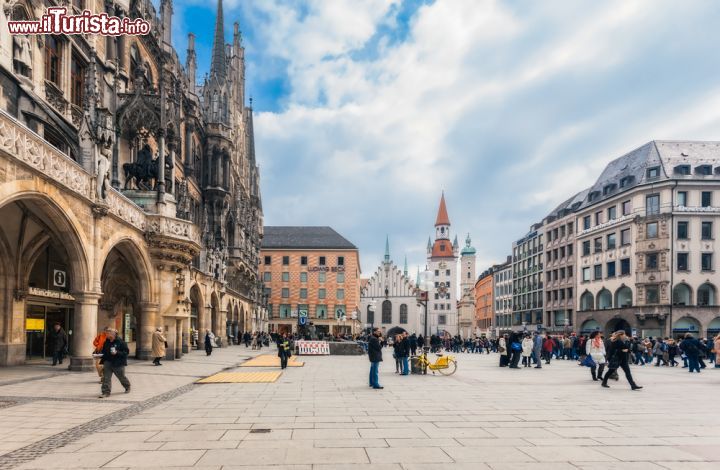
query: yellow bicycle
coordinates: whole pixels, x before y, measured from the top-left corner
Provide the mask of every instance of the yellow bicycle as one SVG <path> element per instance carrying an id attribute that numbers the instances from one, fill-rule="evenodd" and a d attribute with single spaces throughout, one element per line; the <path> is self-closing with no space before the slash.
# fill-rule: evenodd
<path id="1" fill-rule="evenodd" d="M 438 359 L 433 363 L 431 363 L 428 358 L 428 348 L 423 348 L 423 352 L 418 357 L 418 365 L 422 370 L 425 375 L 427 372 L 427 368 L 431 370 L 434 375 L 436 370 L 443 375 L 449 376 L 456 372 L 457 368 L 457 363 L 454 356 L 444 355 L 441 353 L 437 353 Z"/>

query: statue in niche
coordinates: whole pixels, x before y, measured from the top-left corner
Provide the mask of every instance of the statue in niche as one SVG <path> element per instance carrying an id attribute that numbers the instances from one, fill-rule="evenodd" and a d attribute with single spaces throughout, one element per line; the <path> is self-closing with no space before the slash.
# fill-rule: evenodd
<path id="1" fill-rule="evenodd" d="M 106 199 L 108 190 L 110 178 L 110 160 L 109 156 L 110 152 L 110 146 L 102 145 L 97 155 L 96 167 L 97 187 L 97 195 L 99 199 Z"/>
<path id="2" fill-rule="evenodd" d="M 125 174 L 125 184 L 124 189 L 129 189 L 130 182 L 134 180 L 138 189 L 143 190 L 152 190 L 152 181 L 157 178 L 157 161 L 152 156 L 152 152 L 149 145 L 146 142 L 138 153 L 136 162 L 123 164 L 123 170 Z"/>
<path id="3" fill-rule="evenodd" d="M 13 58 L 16 64 L 18 72 L 26 76 L 30 76 L 30 72 L 32 69 L 32 47 L 30 38 L 25 35 L 17 35 L 13 37 L 14 51 Z"/>

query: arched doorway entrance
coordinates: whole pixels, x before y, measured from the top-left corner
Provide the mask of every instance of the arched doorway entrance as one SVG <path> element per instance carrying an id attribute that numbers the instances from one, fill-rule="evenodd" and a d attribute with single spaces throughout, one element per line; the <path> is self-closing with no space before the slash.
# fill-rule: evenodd
<path id="1" fill-rule="evenodd" d="M 200 339 L 204 338 L 205 310 L 205 306 L 200 288 L 197 284 L 194 284 L 190 290 L 190 299 L 191 303 L 190 316 L 190 324 L 191 346 L 197 349 L 201 349 L 200 343 Z"/>
<path id="2" fill-rule="evenodd" d="M 614 331 L 624 330 L 627 336 L 630 337 L 632 334 L 632 329 L 630 324 L 625 320 L 621 318 L 616 318 L 607 322 L 605 330 L 605 334 L 608 338 Z"/>
<path id="3" fill-rule="evenodd" d="M 228 345 L 233 344 L 235 337 L 233 326 L 233 306 L 231 301 L 228 301 L 226 308 L 225 315 L 225 335 L 227 339 Z"/>
<path id="4" fill-rule="evenodd" d="M 692 333 L 696 338 L 702 336 L 702 329 L 699 321 L 695 318 L 686 316 L 679 319 L 673 323 L 673 338 L 679 338 L 683 337 L 687 333 Z"/>
<path id="5" fill-rule="evenodd" d="M 236 344 L 240 344 L 242 340 L 242 335 L 243 331 L 242 329 L 241 322 L 238 305 L 237 304 L 234 306 L 233 315 L 234 320 L 233 323 L 234 335 L 236 339 Z"/>
<path id="6" fill-rule="evenodd" d="M 149 303 L 149 275 L 143 260 L 142 252 L 132 240 L 120 240 L 108 253 L 104 261 L 101 277 L 102 295 L 98 314 L 99 328 L 112 327 L 118 330 L 120 335 L 127 343 L 131 354 L 140 359 L 150 358 L 152 334 L 157 327 L 163 327 L 157 307 Z"/>
<path id="7" fill-rule="evenodd" d="M 88 276 L 87 258 L 79 227 L 72 214 L 61 209 L 55 202 L 40 194 L 14 196 L 0 208 L 0 318 L 0 365 L 22 364 L 27 360 L 43 362 L 51 358 L 54 344 L 50 344 L 55 322 L 66 332 L 66 343 L 72 369 L 82 370 L 85 366 L 92 367 L 90 352 L 83 348 L 87 337 L 94 334 L 96 322 L 96 307 L 87 323 L 83 321 L 87 310 L 78 305 L 80 301 L 87 304 Z"/>
<path id="8" fill-rule="evenodd" d="M 216 293 L 214 291 L 211 295 L 211 300 L 210 307 L 211 311 L 210 320 L 210 324 L 209 329 L 214 333 L 217 338 L 221 334 L 221 330 L 219 320 L 220 313 L 219 312 L 219 301 Z"/>
<path id="9" fill-rule="evenodd" d="M 708 326 L 706 333 L 707 338 L 713 338 L 720 334 L 720 317 L 717 317 L 712 320 Z"/>
<path id="10" fill-rule="evenodd" d="M 582 323 L 580 330 L 580 334 L 587 335 L 595 331 L 601 330 L 601 326 L 595 319 L 589 319 Z"/>

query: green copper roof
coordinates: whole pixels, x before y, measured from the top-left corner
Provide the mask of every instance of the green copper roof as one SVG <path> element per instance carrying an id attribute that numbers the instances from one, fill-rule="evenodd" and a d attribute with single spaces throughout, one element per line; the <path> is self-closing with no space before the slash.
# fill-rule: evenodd
<path id="1" fill-rule="evenodd" d="M 462 249 L 461 254 L 462 256 L 469 255 L 474 255 L 477 253 L 476 252 L 475 248 L 471 246 L 471 239 L 469 233 L 468 234 L 466 240 L 466 246 Z"/>

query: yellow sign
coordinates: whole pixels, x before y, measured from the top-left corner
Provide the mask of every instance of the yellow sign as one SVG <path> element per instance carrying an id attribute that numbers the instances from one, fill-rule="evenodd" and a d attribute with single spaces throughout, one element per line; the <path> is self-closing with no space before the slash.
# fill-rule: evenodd
<path id="1" fill-rule="evenodd" d="M 45 327 L 45 320 L 42 318 L 26 318 L 26 331 L 44 331 Z"/>

